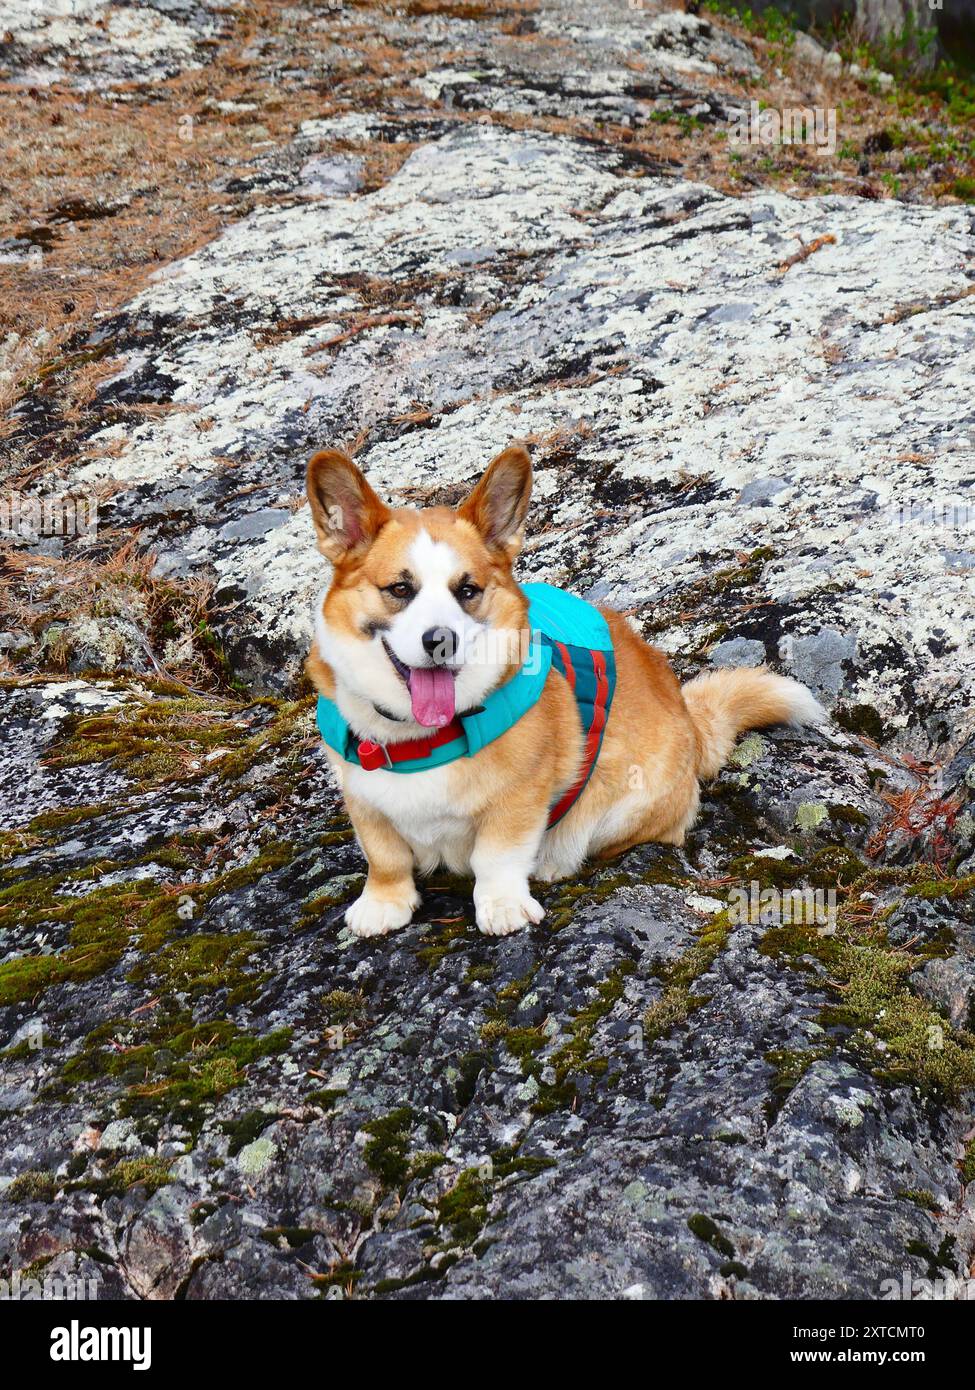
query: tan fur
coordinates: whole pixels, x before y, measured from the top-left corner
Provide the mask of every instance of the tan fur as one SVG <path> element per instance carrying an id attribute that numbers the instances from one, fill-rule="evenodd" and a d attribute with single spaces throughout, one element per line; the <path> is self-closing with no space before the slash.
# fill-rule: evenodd
<path id="1" fill-rule="evenodd" d="M 699 809 L 699 778 L 717 774 L 741 730 L 822 714 L 812 697 L 793 682 L 763 669 L 719 671 L 700 676 L 681 689 L 663 654 L 643 641 L 621 615 L 602 609 L 611 629 L 617 665 L 617 686 L 598 761 L 585 790 L 555 828 L 547 829 L 548 810 L 577 777 L 584 737 L 575 701 L 564 678 L 553 667 L 539 701 L 514 726 L 471 758 L 461 758 L 433 774 L 364 773 L 328 750 L 369 865 L 366 891 L 346 916 L 356 932 L 372 936 L 405 924 L 417 902 L 413 871 L 428 872 L 439 860 L 458 870 L 474 869 L 478 925 L 497 935 L 539 919 L 543 910 L 529 894 L 528 876 L 551 880 L 574 872 L 587 855 L 607 857 L 649 839 L 680 846 Z M 369 625 L 388 621 L 397 604 L 384 590 L 403 570 L 411 543 L 421 532 L 448 544 L 481 590 L 471 614 L 486 626 L 519 627 L 526 623 L 527 603 L 511 572 L 527 508 L 530 468 L 525 451 L 514 448 L 499 456 L 460 511 L 386 509 L 348 460 L 329 452 L 315 457 L 309 469 L 309 492 L 322 545 L 336 565 L 323 610 L 329 630 L 366 643 L 375 636 Z M 307 671 L 321 693 L 336 696 L 334 672 L 314 647 Z M 344 538 L 328 528 L 327 517 L 335 495 L 358 509 Z M 445 816 L 442 842 L 424 840 L 420 819 L 441 814 Z M 384 810 L 369 802 L 381 785 L 369 777 L 393 778 Z M 423 787 L 433 787 L 434 809 L 423 801 Z M 507 680 L 519 667 L 516 659 L 501 677 Z"/>
<path id="2" fill-rule="evenodd" d="M 787 681 L 762 668 L 720 670 L 701 674 L 683 688 L 684 700 L 698 733 L 700 745 L 698 766 L 699 776 L 713 778 L 726 763 L 738 734 L 745 729 L 760 728 L 790 721 L 793 709 Z"/>

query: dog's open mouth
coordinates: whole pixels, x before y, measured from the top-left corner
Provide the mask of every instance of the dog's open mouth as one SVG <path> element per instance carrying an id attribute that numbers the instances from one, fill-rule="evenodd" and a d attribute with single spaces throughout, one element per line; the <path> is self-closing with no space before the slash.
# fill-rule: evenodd
<path id="1" fill-rule="evenodd" d="M 387 641 L 383 638 L 383 645 L 392 665 L 410 692 L 413 719 L 424 727 L 439 728 L 451 723 L 455 714 L 455 671 L 444 667 L 411 667 L 402 662 L 395 654 Z"/>

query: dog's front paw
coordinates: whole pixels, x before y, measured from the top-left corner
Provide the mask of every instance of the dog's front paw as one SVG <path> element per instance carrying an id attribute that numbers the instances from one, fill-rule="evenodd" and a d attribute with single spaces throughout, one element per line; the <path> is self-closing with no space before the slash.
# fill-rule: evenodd
<path id="1" fill-rule="evenodd" d="M 414 890 L 410 896 L 396 901 L 385 900 L 367 890 L 346 910 L 345 917 L 346 924 L 356 936 L 364 938 L 384 935 L 408 925 L 419 902 L 419 894 Z"/>
<path id="2" fill-rule="evenodd" d="M 475 901 L 477 926 L 482 933 L 495 936 L 505 936 L 521 929 L 532 923 L 538 923 L 544 918 L 544 908 L 526 891 L 519 893 L 478 896 Z"/>

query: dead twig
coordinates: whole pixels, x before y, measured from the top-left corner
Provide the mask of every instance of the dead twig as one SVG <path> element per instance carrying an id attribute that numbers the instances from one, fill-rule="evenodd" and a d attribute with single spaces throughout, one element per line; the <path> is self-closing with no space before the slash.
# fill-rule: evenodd
<path id="1" fill-rule="evenodd" d="M 785 273 L 793 266 L 806 260 L 812 255 L 827 245 L 836 244 L 836 237 L 830 233 L 815 238 L 809 242 L 802 242 L 800 236 L 800 249 L 795 253 L 778 264 L 777 269 L 779 273 Z"/>
<path id="2" fill-rule="evenodd" d="M 310 356 L 327 349 L 342 344 L 362 332 L 372 328 L 404 323 L 414 326 L 420 321 L 420 316 L 412 312 L 388 312 L 376 315 L 371 315 L 355 321 L 345 330 L 327 339 L 321 343 L 313 345 L 305 349 L 304 356 Z"/>

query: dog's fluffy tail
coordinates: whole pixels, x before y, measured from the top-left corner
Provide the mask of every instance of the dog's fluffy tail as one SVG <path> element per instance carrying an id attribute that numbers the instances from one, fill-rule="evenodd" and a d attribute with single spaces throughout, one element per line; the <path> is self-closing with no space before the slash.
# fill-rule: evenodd
<path id="1" fill-rule="evenodd" d="M 745 730 L 781 723 L 804 725 L 826 722 L 827 716 L 823 708 L 807 688 L 794 680 L 775 674 L 764 667 L 725 669 L 703 673 L 683 687 L 682 693 L 698 735 L 699 751 L 698 775 L 706 779 L 715 776 L 726 763 L 739 733 Z"/>

